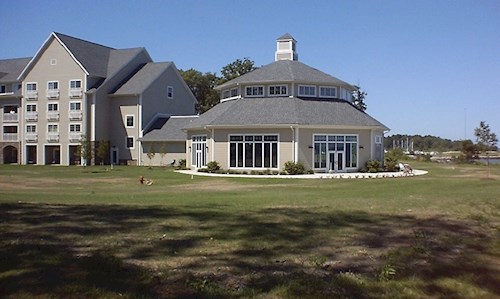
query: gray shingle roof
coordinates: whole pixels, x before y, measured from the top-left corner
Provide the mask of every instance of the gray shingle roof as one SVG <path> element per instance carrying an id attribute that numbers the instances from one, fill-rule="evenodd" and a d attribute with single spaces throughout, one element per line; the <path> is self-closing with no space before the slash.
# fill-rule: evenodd
<path id="1" fill-rule="evenodd" d="M 131 78 L 116 91 L 113 95 L 121 95 L 140 94 L 155 80 L 164 72 L 170 67 L 172 66 L 172 62 L 165 62 L 161 63 L 148 63 L 143 66 L 139 71 L 135 73 L 133 77 Z"/>
<path id="2" fill-rule="evenodd" d="M 185 141 L 187 137 L 186 132 L 182 130 L 199 116 L 176 116 L 170 117 L 166 116 L 164 117 L 158 117 L 145 131 L 145 135 L 139 140 L 148 142 L 171 141 Z"/>
<path id="3" fill-rule="evenodd" d="M 108 47 L 59 33 L 53 33 L 60 39 L 83 66 L 87 70 L 91 76 L 106 77 L 108 73 L 108 64 L 110 53 L 113 48 Z"/>
<path id="4" fill-rule="evenodd" d="M 291 97 L 273 97 L 271 98 L 250 98 L 233 100 L 224 102 L 217 105 L 192 122 L 186 127 L 187 129 L 202 128 L 206 126 L 249 126 L 298 125 L 337 126 L 368 127 L 378 127 L 384 129 L 389 129 L 369 115 L 357 109 L 345 100 L 333 100 L 303 99 Z"/>
<path id="5" fill-rule="evenodd" d="M 348 83 L 298 61 L 284 60 L 279 60 L 264 66 L 225 83 L 215 88 L 219 90 L 238 84 L 257 84 L 280 83 L 292 82 L 310 84 L 319 84 L 343 86 L 354 90 L 354 87 Z"/>
<path id="6" fill-rule="evenodd" d="M 285 33 L 285 34 L 281 36 L 278 38 L 276 39 L 279 40 L 287 40 L 291 39 L 295 40 L 292 36 L 291 34 L 287 33 Z"/>
<path id="7" fill-rule="evenodd" d="M 32 58 L 18 58 L 16 59 L 10 59 L 0 60 L 0 83 L 10 83 L 18 81 L 18 77 L 22 71 L 24 69 L 31 59 Z"/>

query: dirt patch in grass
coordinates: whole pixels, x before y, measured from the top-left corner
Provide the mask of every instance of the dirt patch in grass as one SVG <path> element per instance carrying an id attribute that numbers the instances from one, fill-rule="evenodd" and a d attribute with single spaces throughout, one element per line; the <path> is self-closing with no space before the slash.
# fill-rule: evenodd
<path id="1" fill-rule="evenodd" d="M 47 189 L 59 189 L 65 186 L 72 185 L 87 186 L 95 184 L 110 184 L 110 185 L 135 183 L 135 180 L 124 178 L 69 178 L 65 179 L 59 178 L 43 178 L 37 177 L 31 178 L 0 176 L 0 190 L 6 191 L 21 190 L 34 190 L 38 189 L 42 190 Z"/>
<path id="2" fill-rule="evenodd" d="M 243 183 L 227 180 L 215 180 L 211 181 L 198 181 L 194 183 L 190 184 L 183 184 L 175 186 L 175 192 L 194 191 L 250 191 L 259 188 L 268 188 L 281 187 L 284 185 L 269 185 L 247 184 L 241 184 Z"/>

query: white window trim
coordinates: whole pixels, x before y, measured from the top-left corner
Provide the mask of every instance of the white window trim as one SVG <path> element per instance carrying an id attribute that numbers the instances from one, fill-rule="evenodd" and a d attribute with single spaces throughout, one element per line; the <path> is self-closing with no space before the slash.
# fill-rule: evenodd
<path id="1" fill-rule="evenodd" d="M 37 124 L 26 124 L 25 127 L 25 133 L 29 133 L 34 134 L 32 133 L 37 133 Z M 34 132 L 28 132 L 27 128 L 29 127 L 34 127 Z"/>
<path id="2" fill-rule="evenodd" d="M 259 133 L 251 134 L 253 133 L 237 134 L 232 133 L 227 135 L 227 164 L 230 169 L 263 170 L 267 169 L 278 170 L 280 167 L 280 161 L 281 157 L 280 152 L 281 143 L 280 141 L 281 135 L 278 133 Z M 230 138 L 234 136 L 243 136 L 243 141 L 240 142 L 245 143 L 245 136 L 277 136 L 277 141 L 266 141 L 262 140 L 257 142 L 266 143 L 270 143 L 277 142 L 277 168 L 269 167 L 265 167 L 263 162 L 261 167 L 244 167 L 246 166 L 238 167 L 240 166 L 232 167 L 230 165 L 231 161 L 230 152 L 230 145 L 231 143 Z"/>
<path id="3" fill-rule="evenodd" d="M 47 133 L 55 133 L 59 133 L 59 125 L 57 124 L 47 124 Z M 55 127 L 57 130 L 53 132 L 50 131 L 49 128 L 50 127 Z"/>
<path id="4" fill-rule="evenodd" d="M 28 92 L 38 91 L 38 83 L 36 82 L 26 82 L 25 85 L 25 91 Z M 28 86 L 30 85 L 35 85 L 36 88 L 33 90 L 28 90 Z"/>
<path id="5" fill-rule="evenodd" d="M 126 136 L 125 139 L 125 148 L 128 149 L 135 149 L 135 137 L 133 136 Z M 129 138 L 132 138 L 132 147 L 128 147 L 128 142 L 127 142 Z"/>
<path id="6" fill-rule="evenodd" d="M 38 112 L 38 108 L 36 103 L 29 103 L 31 104 L 26 104 L 26 107 L 25 112 Z M 35 110 L 33 111 L 28 111 L 28 106 L 35 106 Z"/>
<path id="7" fill-rule="evenodd" d="M 319 86 L 319 97 L 326 98 L 337 98 L 338 96 L 338 91 L 337 87 L 333 86 Z M 335 94 L 336 95 L 332 96 L 321 95 L 321 91 L 322 87 L 324 89 L 333 89 L 335 90 Z"/>
<path id="8" fill-rule="evenodd" d="M 70 79 L 68 83 L 68 88 L 71 90 L 81 90 L 82 88 L 82 80 L 80 79 Z M 71 83 L 74 82 L 80 82 L 80 87 L 71 87 Z"/>
<path id="9" fill-rule="evenodd" d="M 59 102 L 48 102 L 47 105 L 47 112 L 54 111 L 59 111 Z M 51 105 L 55 105 L 53 104 L 57 105 L 57 110 L 49 110 L 49 106 Z"/>
<path id="10" fill-rule="evenodd" d="M 317 95 L 317 89 L 315 85 L 307 85 L 302 84 L 298 85 L 298 94 L 299 96 L 310 97 L 316 97 Z M 306 87 L 308 88 L 312 87 L 314 90 L 314 95 L 304 94 L 300 92 L 300 88 L 302 87 Z"/>
<path id="11" fill-rule="evenodd" d="M 288 89 L 289 89 L 287 84 L 273 84 L 268 86 L 268 96 L 271 97 L 284 97 L 288 96 Z M 281 93 L 281 88 L 284 87 L 286 88 L 286 93 L 282 94 L 271 94 L 270 89 L 271 91 L 271 87 L 279 87 Z"/>
<path id="12" fill-rule="evenodd" d="M 82 131 L 82 124 L 80 123 L 71 123 L 68 125 L 69 133 L 81 133 Z M 73 126 L 80 126 L 80 130 L 78 131 L 71 131 L 71 127 Z"/>
<path id="13" fill-rule="evenodd" d="M 382 144 L 383 142 L 383 136 L 381 135 L 375 135 L 375 144 Z"/>
<path id="14" fill-rule="evenodd" d="M 125 114 L 125 118 L 124 120 L 126 129 L 127 128 L 135 128 L 135 115 L 131 114 L 127 114 L 126 116 Z M 132 122 L 133 122 L 132 126 L 129 126 L 128 123 L 128 117 L 132 117 Z"/>
<path id="15" fill-rule="evenodd" d="M 53 90 L 51 91 L 56 91 L 57 89 L 57 92 L 60 88 L 59 81 L 55 80 L 51 80 L 53 81 L 48 81 L 47 84 L 47 90 L 49 91 Z M 49 87 L 51 83 L 57 83 L 57 87 L 58 88 L 54 89 L 49 88 Z"/>
<path id="16" fill-rule="evenodd" d="M 345 169 L 348 170 L 354 170 L 359 168 L 360 150 L 359 152 L 360 146 L 360 139 L 359 134 L 341 134 L 319 133 L 314 133 L 312 137 L 312 141 L 313 147 L 311 158 L 312 164 L 312 169 L 315 170 L 324 170 L 326 169 L 321 167 L 319 168 L 315 168 L 314 165 L 314 145 L 316 142 L 321 143 L 326 143 L 327 145 L 327 150 L 326 154 L 328 154 L 328 143 L 334 142 L 338 142 L 336 141 L 328 141 L 329 137 L 334 136 L 342 136 L 344 137 L 344 141 L 337 141 L 339 142 L 343 142 L 344 144 L 349 143 L 354 143 L 354 141 L 346 141 L 347 137 L 356 137 L 357 151 L 356 163 L 357 167 L 348 167 L 344 165 Z M 315 136 L 326 136 L 326 140 L 324 141 L 315 141 Z M 327 170 L 328 166 L 328 164 L 326 168 Z M 345 154 L 345 149 L 344 152 Z"/>
<path id="17" fill-rule="evenodd" d="M 69 108 L 68 106 L 69 111 L 82 111 L 82 101 L 70 101 L 69 104 Z M 80 109 L 76 110 L 72 110 L 71 108 L 71 104 L 73 104 L 74 103 L 79 103 L 80 105 Z"/>
<path id="18" fill-rule="evenodd" d="M 248 86 L 245 86 L 245 96 L 248 97 L 264 97 L 265 89 L 266 88 L 262 85 L 252 85 Z M 247 93 L 247 89 L 250 88 L 262 88 L 262 94 L 258 95 L 250 95 Z"/>

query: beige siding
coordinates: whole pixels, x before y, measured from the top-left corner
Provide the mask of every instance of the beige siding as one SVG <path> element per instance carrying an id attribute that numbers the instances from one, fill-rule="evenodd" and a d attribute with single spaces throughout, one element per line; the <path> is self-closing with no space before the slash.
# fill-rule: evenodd
<path id="1" fill-rule="evenodd" d="M 132 160 L 139 161 L 139 152 L 140 152 L 138 139 L 140 130 L 139 119 L 138 97 L 134 96 L 130 96 L 126 97 L 120 97 L 110 99 L 111 107 L 108 119 L 109 123 L 109 129 L 113 132 L 109 136 L 110 146 L 118 148 L 119 152 L 119 160 Z M 134 115 L 134 126 L 129 129 L 126 125 L 126 115 Z M 127 136 L 134 137 L 135 143 L 133 149 L 126 148 L 126 140 Z"/>
<path id="2" fill-rule="evenodd" d="M 38 98 L 36 101 L 28 101 L 23 98 L 23 110 L 25 105 L 30 103 L 37 104 L 38 119 L 37 124 L 38 139 L 37 164 L 45 164 L 44 150 L 46 145 L 60 146 L 61 156 L 61 165 L 69 165 L 69 145 L 75 145 L 79 142 L 69 142 L 69 124 L 80 124 L 84 133 L 86 125 L 84 120 L 69 121 L 69 105 L 70 101 L 82 101 L 82 110 L 85 110 L 85 95 L 80 99 L 70 99 L 69 94 L 69 80 L 81 80 L 84 86 L 86 74 L 73 59 L 60 43 L 53 39 L 27 75 L 23 82 L 23 94 L 26 88 L 26 83 L 37 82 Z M 47 127 L 49 123 L 59 125 L 59 141 L 55 142 L 47 142 Z M 47 85 L 49 81 L 58 81 L 59 93 L 59 99 L 47 99 Z M 48 121 L 47 117 L 48 103 L 57 103 L 59 112 L 59 121 Z M 22 130 L 25 130 L 26 122 L 23 120 Z"/>
<path id="3" fill-rule="evenodd" d="M 186 159 L 186 142 L 182 141 L 183 142 L 143 142 L 142 144 L 143 148 L 142 153 L 143 151 L 142 157 L 143 165 L 154 166 L 170 166 L 175 159 L 175 165 L 178 165 L 180 160 Z M 152 160 L 148 157 L 148 153 L 153 153 L 156 153 L 152 156 Z M 152 144 L 154 150 L 151 152 L 151 148 Z"/>

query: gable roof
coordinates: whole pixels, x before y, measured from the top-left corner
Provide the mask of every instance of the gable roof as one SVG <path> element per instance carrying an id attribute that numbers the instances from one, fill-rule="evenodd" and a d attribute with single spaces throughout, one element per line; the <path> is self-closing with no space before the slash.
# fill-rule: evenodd
<path id="1" fill-rule="evenodd" d="M 354 87 L 348 83 L 305 64 L 299 61 L 285 60 L 278 60 L 241 76 L 216 87 L 215 89 L 220 90 L 233 85 L 240 84 L 256 84 L 279 83 L 294 82 L 298 83 L 311 84 L 340 85 L 354 90 Z"/>
<path id="2" fill-rule="evenodd" d="M 32 58 L 17 58 L 15 59 L 10 59 L 0 60 L 0 83 L 9 83 L 18 81 L 18 77 L 22 71 L 24 69 L 31 59 Z"/>
<path id="3" fill-rule="evenodd" d="M 324 126 L 361 127 L 375 127 L 388 130 L 387 127 L 369 115 L 357 109 L 349 102 L 342 100 L 333 100 L 303 99 L 292 97 L 271 97 L 269 98 L 254 98 L 248 99 L 242 98 L 221 103 L 204 113 L 200 117 L 189 124 L 186 129 L 202 128 L 213 126 L 244 126 L 248 127 L 255 126 L 300 125 Z"/>
<path id="4" fill-rule="evenodd" d="M 170 67 L 173 65 L 172 62 L 164 62 L 162 63 L 147 63 L 137 72 L 124 84 L 116 91 L 115 90 L 114 95 L 121 95 L 140 94 L 145 91 L 145 89 L 163 73 Z"/>
<path id="5" fill-rule="evenodd" d="M 143 141 L 147 141 L 151 142 L 162 141 L 186 141 L 187 133 L 184 131 L 182 129 L 190 124 L 194 120 L 198 117 L 196 114 L 191 116 L 160 116 L 155 119 L 146 129 L 143 137 L 138 140 Z"/>
<path id="6" fill-rule="evenodd" d="M 280 40 L 291 40 L 289 39 L 295 40 L 291 34 L 287 33 L 285 33 L 285 34 L 277 38 L 278 42 Z"/>

